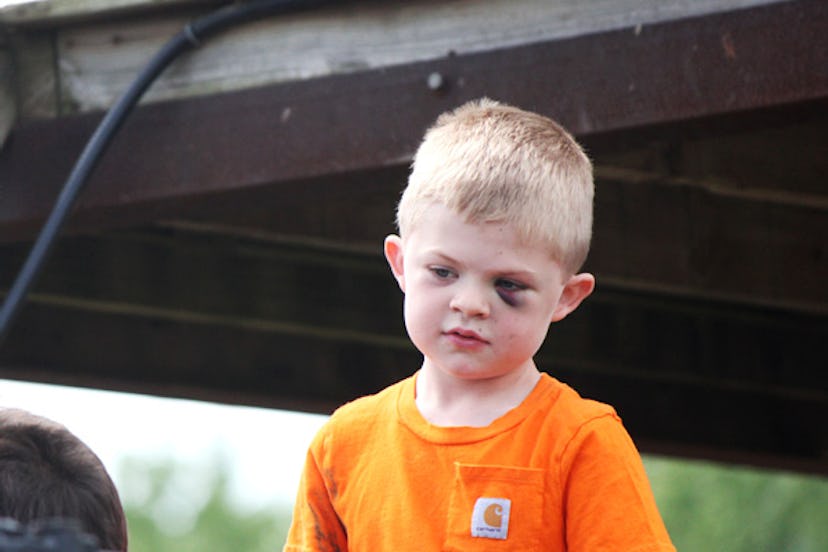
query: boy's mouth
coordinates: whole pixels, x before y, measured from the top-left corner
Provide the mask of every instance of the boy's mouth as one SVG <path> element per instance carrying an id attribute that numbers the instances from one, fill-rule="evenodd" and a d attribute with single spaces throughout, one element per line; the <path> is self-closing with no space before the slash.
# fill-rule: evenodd
<path id="1" fill-rule="evenodd" d="M 489 343 L 481 336 L 472 330 L 461 328 L 453 328 L 443 333 L 454 344 L 467 347 L 470 346 Z"/>

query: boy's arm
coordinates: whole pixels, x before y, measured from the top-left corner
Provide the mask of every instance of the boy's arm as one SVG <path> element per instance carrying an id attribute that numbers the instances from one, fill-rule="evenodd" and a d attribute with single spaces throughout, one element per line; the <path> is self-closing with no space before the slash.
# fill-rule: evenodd
<path id="1" fill-rule="evenodd" d="M 346 532 L 331 502 L 328 486 L 316 458 L 313 444 L 308 453 L 299 486 L 291 524 L 283 552 L 346 552 L 348 549 Z"/>
<path id="2" fill-rule="evenodd" d="M 609 414 L 592 420 L 582 427 L 567 449 L 562 464 L 565 492 L 565 524 L 569 551 L 612 550 L 643 551 L 675 551 L 657 508 L 640 456 L 628 433 L 616 416 Z"/>

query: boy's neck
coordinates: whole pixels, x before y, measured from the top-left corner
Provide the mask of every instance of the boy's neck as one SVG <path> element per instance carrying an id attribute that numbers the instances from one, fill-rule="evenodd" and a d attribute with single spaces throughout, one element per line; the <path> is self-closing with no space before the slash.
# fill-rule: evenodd
<path id="1" fill-rule="evenodd" d="M 455 378 L 444 373 L 426 361 L 417 376 L 415 402 L 420 413 L 431 424 L 444 427 L 485 427 L 522 403 L 534 388 L 540 378 L 540 373 L 532 362 L 523 367 L 500 377 L 480 380 Z"/>

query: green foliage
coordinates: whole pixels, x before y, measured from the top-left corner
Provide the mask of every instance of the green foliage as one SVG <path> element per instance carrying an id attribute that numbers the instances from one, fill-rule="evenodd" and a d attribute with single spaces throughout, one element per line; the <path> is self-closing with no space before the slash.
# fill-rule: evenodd
<path id="1" fill-rule="evenodd" d="M 828 479 L 803 475 L 705 463 L 645 457 L 645 464 L 659 508 L 676 547 L 681 552 L 724 550 L 731 552 L 823 552 L 828 550 Z"/>
<path id="2" fill-rule="evenodd" d="M 274 506 L 255 511 L 249 511 L 235 503 L 229 492 L 229 468 L 220 458 L 205 466 L 183 465 L 170 460 L 152 460 L 128 459 L 120 466 L 118 479 L 122 481 L 122 497 L 129 525 L 129 548 L 131 552 L 272 552 L 281 548 L 285 540 L 291 514 L 290 505 Z"/>
<path id="3" fill-rule="evenodd" d="M 816 477 L 646 456 L 644 460 L 660 510 L 676 547 L 681 552 L 706 552 L 712 550 L 735 552 L 823 552 L 828 550 L 828 479 Z M 167 460 L 128 459 L 120 467 L 117 478 L 128 517 L 131 552 L 272 552 L 280 550 L 284 542 L 291 515 L 291 505 L 277 505 L 254 511 L 235 503 L 229 491 L 230 466 L 218 454 L 204 465 L 186 465 Z"/>

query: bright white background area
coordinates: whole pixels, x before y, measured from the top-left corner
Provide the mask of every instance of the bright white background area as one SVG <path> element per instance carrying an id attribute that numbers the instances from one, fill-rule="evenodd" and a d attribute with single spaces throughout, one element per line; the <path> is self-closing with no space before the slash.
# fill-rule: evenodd
<path id="1" fill-rule="evenodd" d="M 171 459 L 196 465 L 213 459 L 218 452 L 228 462 L 232 496 L 241 506 L 254 508 L 281 503 L 293 503 L 308 443 L 325 420 L 325 416 L 261 408 L 234 406 L 212 403 L 6 380 L 0 379 L 0 407 L 20 408 L 61 423 L 87 444 L 101 459 L 121 492 L 132 482 L 119 480 L 117 467 L 122 458 Z"/>
<path id="2" fill-rule="evenodd" d="M 19 4 L 24 3 L 28 3 L 36 1 L 40 1 L 38 0 L 0 0 L 0 8 L 1 8 L 5 6 Z"/>

